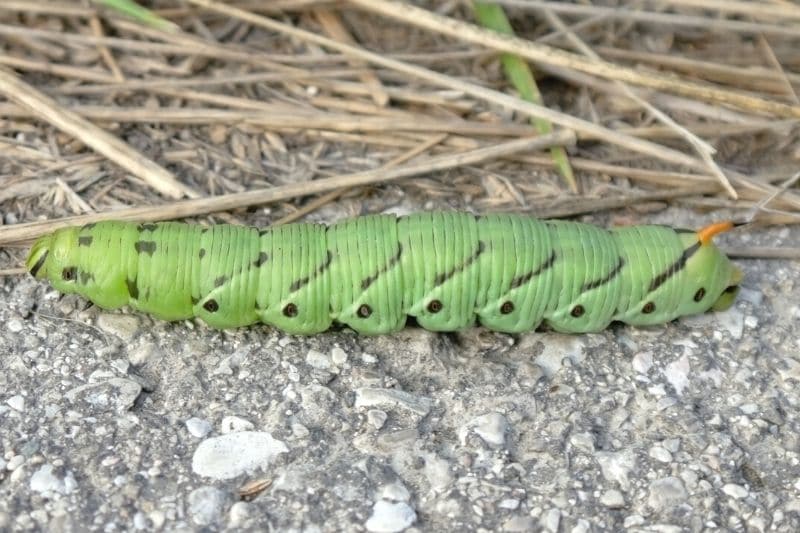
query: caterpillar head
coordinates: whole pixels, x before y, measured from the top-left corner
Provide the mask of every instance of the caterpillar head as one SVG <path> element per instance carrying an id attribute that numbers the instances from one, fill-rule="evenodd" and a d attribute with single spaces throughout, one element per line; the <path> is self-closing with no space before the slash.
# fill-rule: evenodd
<path id="1" fill-rule="evenodd" d="M 698 305 L 702 305 L 702 310 L 722 311 L 731 307 L 734 302 L 743 278 L 743 272 L 733 264 L 730 259 L 711 242 L 714 235 L 729 230 L 734 226 L 731 222 L 721 222 L 706 227 L 697 232 L 700 247 L 694 259 L 687 264 L 692 285 L 689 289 L 695 290 L 693 298 Z"/>
<path id="2" fill-rule="evenodd" d="M 28 270 L 36 279 L 48 279 L 54 287 L 62 292 L 75 292 L 75 283 L 77 276 L 77 253 L 75 245 L 77 237 L 77 228 L 65 228 L 37 239 L 33 245 L 26 261 L 26 266 Z"/>

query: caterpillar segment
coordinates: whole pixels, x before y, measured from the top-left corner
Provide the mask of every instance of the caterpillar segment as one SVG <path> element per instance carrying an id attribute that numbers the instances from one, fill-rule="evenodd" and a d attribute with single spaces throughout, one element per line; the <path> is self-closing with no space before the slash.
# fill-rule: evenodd
<path id="1" fill-rule="evenodd" d="M 697 232 L 650 225 L 609 229 L 569 221 L 544 221 L 520 215 L 490 215 L 478 217 L 466 213 L 436 212 L 399 217 L 379 215 L 361 217 L 328 226 L 304 223 L 264 229 L 229 225 L 202 226 L 168 222 L 143 224 L 104 222 L 59 230 L 36 241 L 26 263 L 33 277 L 49 280 L 58 291 L 78 294 L 109 310 L 126 305 L 168 321 L 197 317 L 217 328 L 239 327 L 262 321 L 294 335 L 324 332 L 336 320 L 363 334 L 380 334 L 400 330 L 410 316 L 429 331 L 451 331 L 466 328 L 477 322 L 493 330 L 508 332 L 531 331 L 544 322 L 562 332 L 600 331 L 614 321 L 635 325 L 655 325 L 681 316 L 730 307 L 743 275 L 713 243 L 713 236 L 732 227 L 730 223 L 713 224 Z"/>

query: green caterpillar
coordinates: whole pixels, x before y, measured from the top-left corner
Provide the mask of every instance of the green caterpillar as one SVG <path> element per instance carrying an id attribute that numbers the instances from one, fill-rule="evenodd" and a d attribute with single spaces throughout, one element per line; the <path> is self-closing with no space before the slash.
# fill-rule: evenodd
<path id="1" fill-rule="evenodd" d="M 588 332 L 602 330 L 614 320 L 636 325 L 655 325 L 686 315 L 730 307 L 743 275 L 711 241 L 712 236 L 731 227 L 730 223 L 716 224 L 697 232 L 660 226 L 632 226 L 607 230 L 586 224 L 505 214 L 482 216 L 453 212 L 428 212 L 398 218 L 388 215 L 365 216 L 327 226 L 305 222 L 265 229 L 228 225 L 203 226 L 172 222 L 148 224 L 104 222 L 59 230 L 35 241 L 26 264 L 33 277 L 48 279 L 60 292 L 80 294 L 101 307 L 111 309 L 126 305 L 168 321 L 198 316 L 213 327 L 228 328 L 263 322 L 297 335 L 324 332 L 336 320 L 363 334 L 382 334 L 402 329 L 410 315 L 426 330 L 451 331 L 468 327 L 478 321 L 489 329 L 506 332 L 525 332 L 544 322 L 561 332 Z"/>

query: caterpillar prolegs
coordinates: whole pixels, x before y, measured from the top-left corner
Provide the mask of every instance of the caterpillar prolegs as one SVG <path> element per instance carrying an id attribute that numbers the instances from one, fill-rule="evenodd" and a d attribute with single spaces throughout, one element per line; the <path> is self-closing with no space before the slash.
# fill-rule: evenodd
<path id="1" fill-rule="evenodd" d="M 145 224 L 104 222 L 59 230 L 35 241 L 26 264 L 33 277 L 48 279 L 60 292 L 80 294 L 101 307 L 111 309 L 126 305 L 168 321 L 198 316 L 213 327 L 228 328 L 263 322 L 294 334 L 314 334 L 328 329 L 335 320 L 363 334 L 382 334 L 402 329 L 410 315 L 425 329 L 440 331 L 460 330 L 477 322 L 496 331 L 521 332 L 534 329 L 543 321 L 560 332 L 586 332 L 602 330 L 614 320 L 636 325 L 658 324 L 685 315 L 726 308 L 732 303 L 743 275 L 712 242 L 713 235 L 730 228 L 730 223 L 715 224 L 698 232 L 651 225 L 605 229 L 581 223 L 505 214 L 482 216 L 453 212 L 431 212 L 399 217 L 388 215 L 365 216 L 327 226 L 305 222 L 264 229 L 230 225 L 203 226 L 169 222 Z"/>

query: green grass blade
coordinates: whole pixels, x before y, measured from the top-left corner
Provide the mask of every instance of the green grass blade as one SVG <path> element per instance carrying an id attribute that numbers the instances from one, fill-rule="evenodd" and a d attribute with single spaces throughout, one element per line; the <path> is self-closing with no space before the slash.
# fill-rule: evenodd
<path id="1" fill-rule="evenodd" d="M 173 23 L 157 15 L 151 11 L 141 6 L 132 0 L 92 0 L 97 4 L 102 5 L 112 10 L 129 17 L 143 24 L 160 30 L 169 31 L 174 31 L 178 28 Z"/>
<path id="2" fill-rule="evenodd" d="M 505 53 L 500 58 L 507 78 L 512 85 L 523 99 L 542 105 L 542 98 L 529 65 L 517 55 Z M 487 28 L 503 34 L 514 35 L 514 31 L 509 22 L 502 7 L 493 3 L 481 2 L 473 2 L 473 7 L 476 18 L 480 24 Z M 574 193 L 580 192 L 565 149 L 561 147 L 552 147 L 551 155 L 557 170 Z M 533 117 L 531 123 L 541 135 L 552 132 L 552 126 L 548 121 Z"/>

